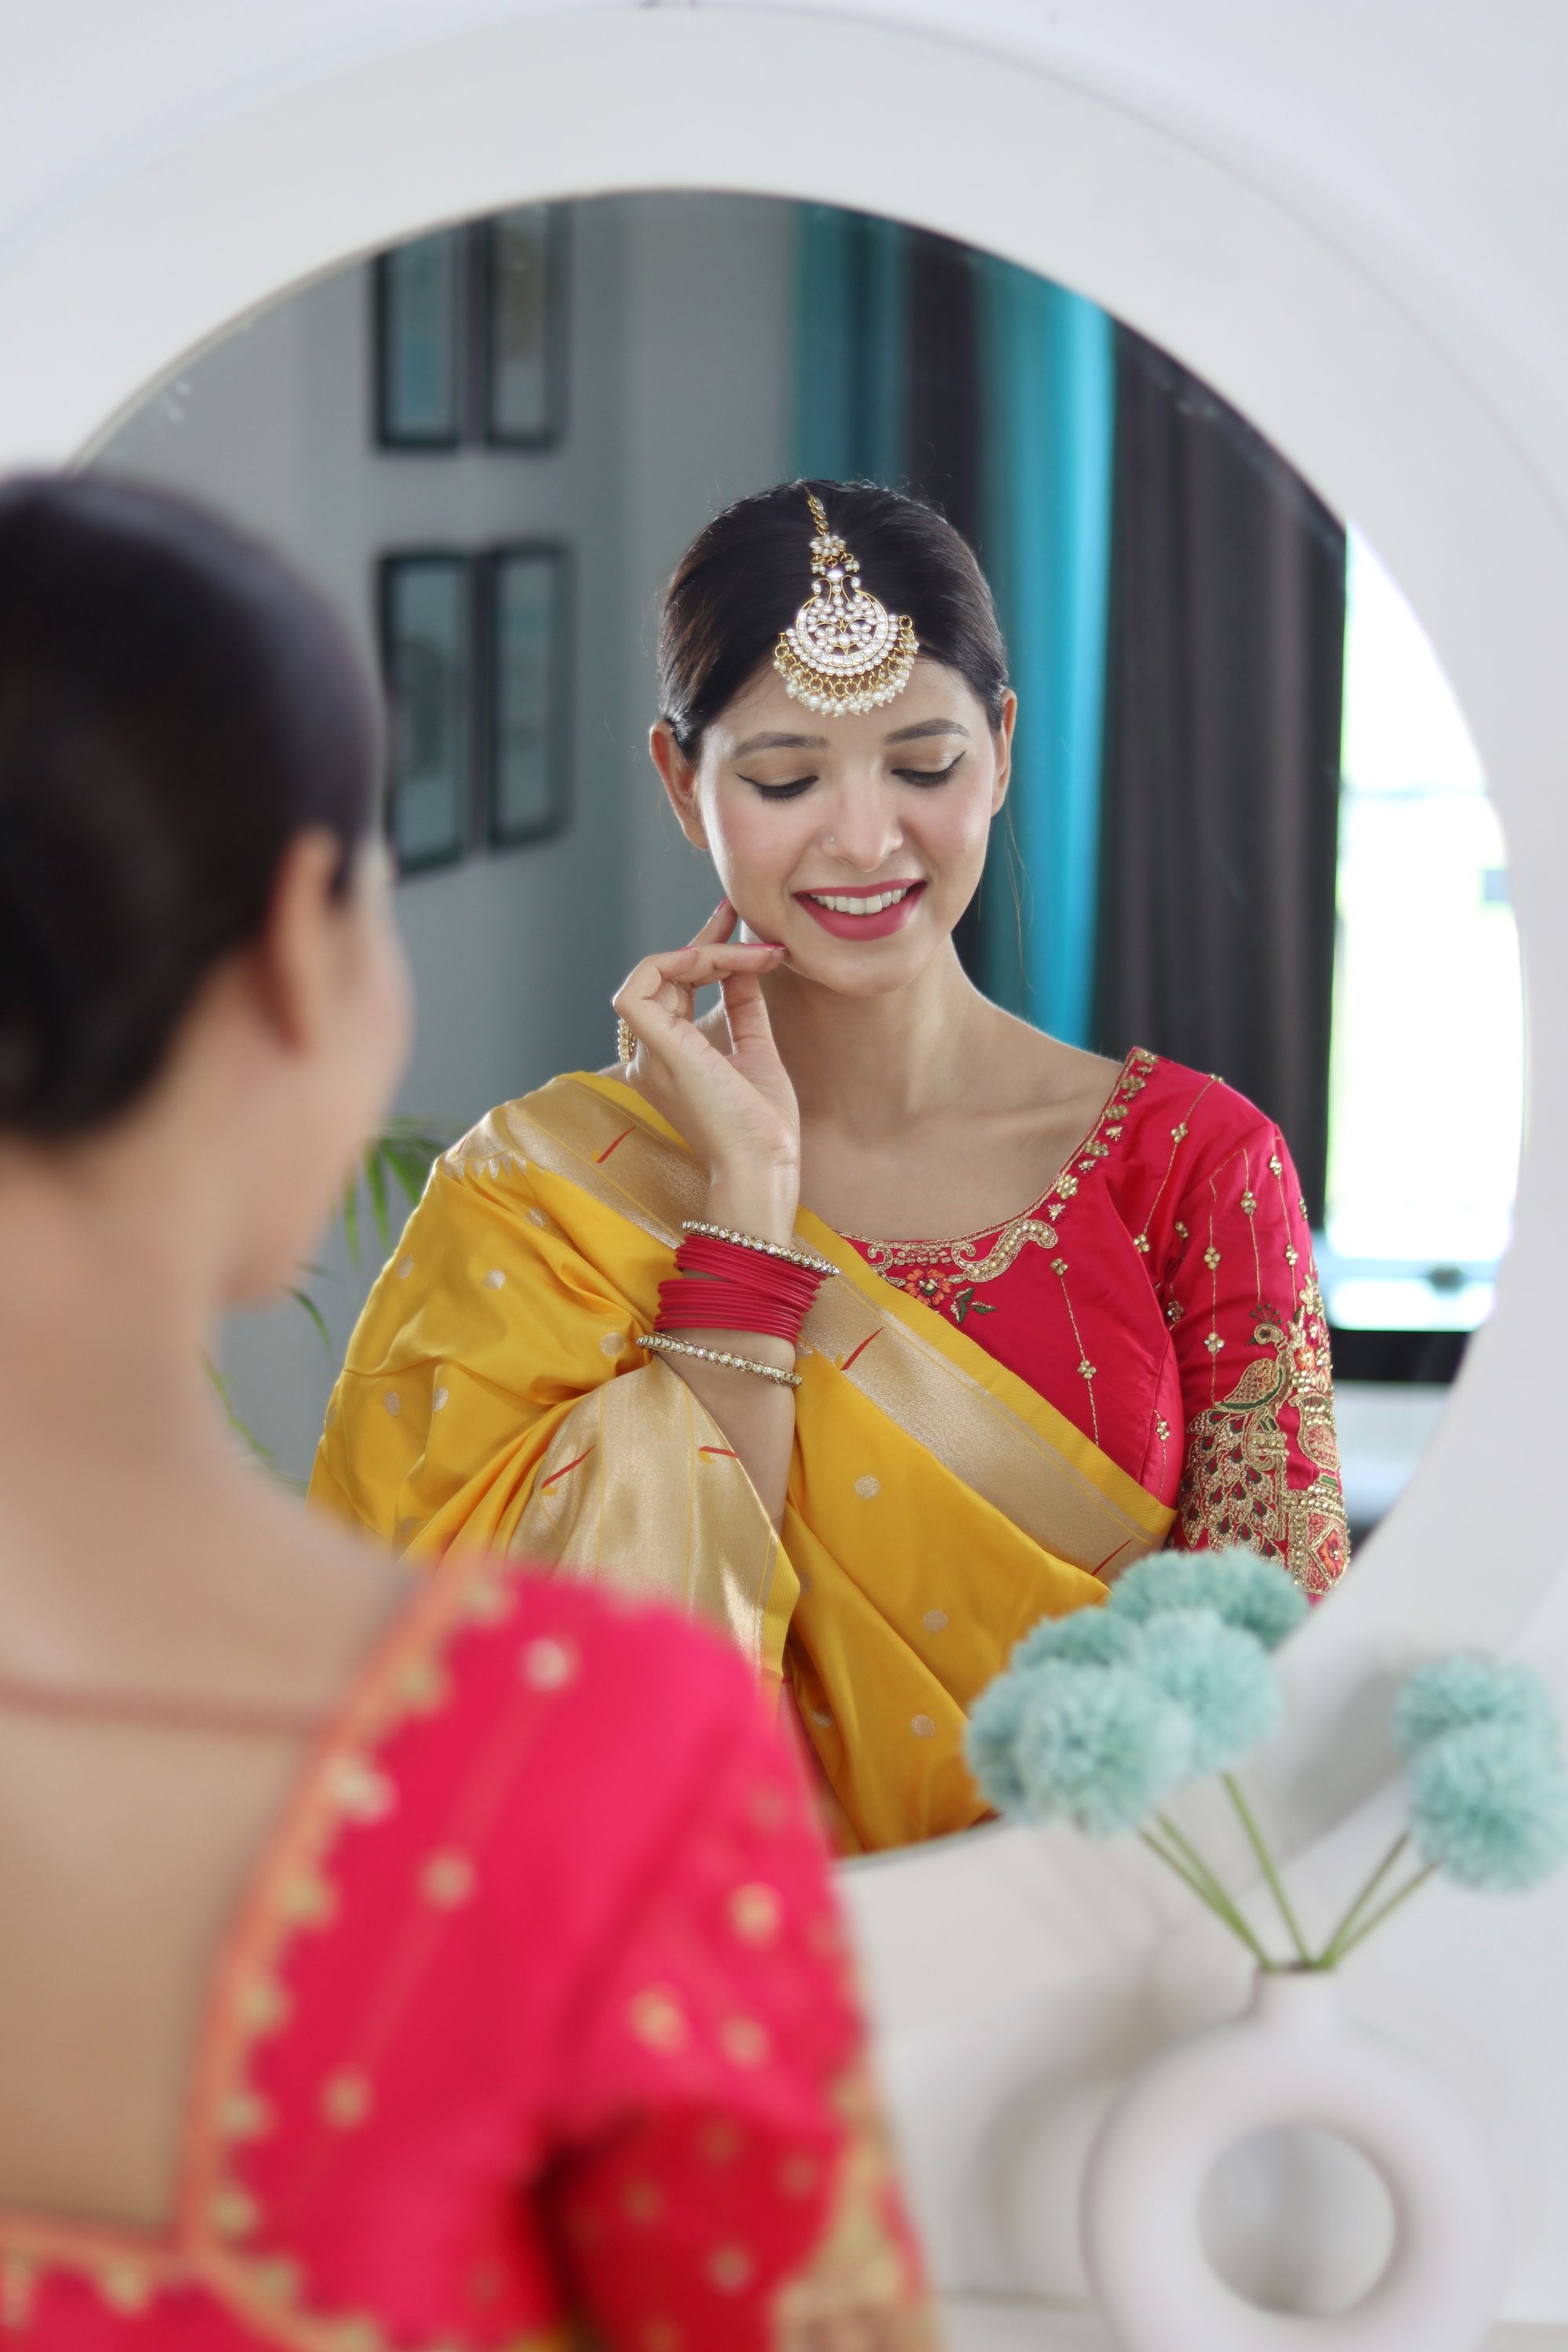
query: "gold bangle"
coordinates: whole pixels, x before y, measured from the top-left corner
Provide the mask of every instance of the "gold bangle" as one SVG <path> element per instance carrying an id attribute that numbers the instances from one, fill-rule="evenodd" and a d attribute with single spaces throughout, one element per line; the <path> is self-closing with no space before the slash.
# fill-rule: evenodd
<path id="1" fill-rule="evenodd" d="M 804 1383 L 798 1373 L 731 1353 L 681 1340 L 664 1333 L 651 1332 L 638 1337 L 638 1344 L 651 1352 L 678 1354 L 754 1374 L 771 1382 L 798 1390 Z"/>
<path id="2" fill-rule="evenodd" d="M 778 1244 L 705 1221 L 689 1220 L 682 1222 L 680 1230 L 685 1234 L 722 1240 L 771 1257 L 787 1262 L 824 1277 L 835 1276 L 839 1271 L 833 1263 L 811 1253 Z"/>

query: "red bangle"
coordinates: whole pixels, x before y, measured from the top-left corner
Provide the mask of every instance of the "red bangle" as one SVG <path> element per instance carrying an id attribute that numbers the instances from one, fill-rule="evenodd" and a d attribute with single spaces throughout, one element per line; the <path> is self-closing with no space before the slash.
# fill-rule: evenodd
<path id="1" fill-rule="evenodd" d="M 676 1254 L 677 1276 L 660 1285 L 658 1330 L 669 1332 L 700 1328 L 773 1335 L 797 1347 L 804 1319 L 825 1276 L 794 1263 L 709 1236 L 688 1235 Z"/>

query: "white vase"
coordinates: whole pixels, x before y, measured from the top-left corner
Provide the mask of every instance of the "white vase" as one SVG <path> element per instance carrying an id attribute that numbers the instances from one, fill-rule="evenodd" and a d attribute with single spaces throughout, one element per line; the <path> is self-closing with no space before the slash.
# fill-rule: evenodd
<path id="1" fill-rule="evenodd" d="M 1401 2044 L 1345 2021 L 1331 1973 L 1259 1973 L 1247 2014 L 1168 2047 L 1131 2082 L 1105 2118 L 1090 2152 L 1083 2189 L 1082 2247 L 1092 2289 L 1121 2352 L 1478 2352 L 1500 2305 L 1506 2269 L 1507 2242 L 1500 2180 L 1474 2125 L 1452 2093 Z M 1228 2148 L 1255 2134 L 1289 2127 L 1315 2127 L 1349 2142 L 1382 2176 L 1394 2210 L 1393 2254 L 1373 2288 L 1352 2307 L 1329 2316 L 1268 2311 L 1242 2298 L 1214 2270 L 1202 2242 L 1199 2206 L 1209 2171 Z"/>

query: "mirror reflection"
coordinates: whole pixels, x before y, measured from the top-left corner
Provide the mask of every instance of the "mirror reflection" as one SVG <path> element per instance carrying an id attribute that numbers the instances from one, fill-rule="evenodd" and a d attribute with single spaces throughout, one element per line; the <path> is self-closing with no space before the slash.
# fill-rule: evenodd
<path id="1" fill-rule="evenodd" d="M 962 1754 L 964 1709 L 1033 1622 L 1084 1605 L 1142 1551 L 1240 1542 L 1284 1560 L 1314 1600 L 1329 1594 L 1418 1459 L 1505 1247 L 1521 1116 L 1521 1001 L 1503 847 L 1465 724 L 1419 627 L 1373 551 L 1211 388 L 1079 295 L 946 240 L 833 208 L 693 194 L 540 205 L 434 235 L 320 281 L 236 331 L 124 421 L 97 462 L 191 492 L 265 532 L 326 584 L 379 657 L 391 694 L 389 814 L 420 1024 L 399 1126 L 374 1145 L 325 1255 L 293 1303 L 232 1327 L 224 1361 L 237 1419 L 319 1502 L 417 1558 L 500 1544 L 717 1617 L 798 1707 L 850 1853 L 956 1831 L 981 1816 Z M 1458 1066 L 1485 1113 L 1461 1138 L 1444 1113 Z"/>

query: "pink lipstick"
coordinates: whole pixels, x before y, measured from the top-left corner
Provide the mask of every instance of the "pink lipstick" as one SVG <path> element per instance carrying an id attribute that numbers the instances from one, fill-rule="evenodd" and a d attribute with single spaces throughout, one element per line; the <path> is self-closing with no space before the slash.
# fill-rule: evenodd
<path id="1" fill-rule="evenodd" d="M 850 940 L 877 940 L 891 935 L 910 920 L 926 886 L 923 881 L 894 882 L 885 884 L 842 886 L 816 892 L 796 891 L 795 899 L 831 936 Z M 855 908 L 869 900 L 874 911 L 861 912 Z"/>

